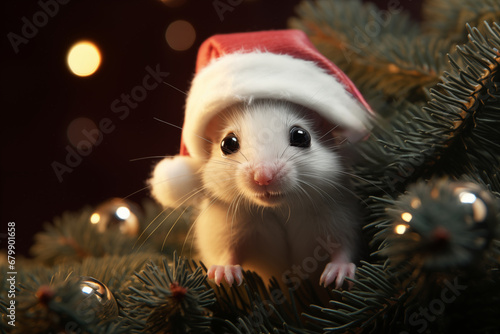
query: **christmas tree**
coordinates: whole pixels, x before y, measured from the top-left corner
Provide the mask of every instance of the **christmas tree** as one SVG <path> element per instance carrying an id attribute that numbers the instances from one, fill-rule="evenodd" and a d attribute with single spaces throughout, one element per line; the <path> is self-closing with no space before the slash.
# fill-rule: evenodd
<path id="1" fill-rule="evenodd" d="M 351 78 L 380 117 L 369 138 L 354 148 L 358 157 L 352 176 L 356 194 L 366 208 L 363 234 L 369 253 L 359 265 L 351 289 L 330 290 L 330 302 L 322 302 L 308 283 L 285 292 L 277 281 L 265 282 L 255 273 L 245 272 L 245 282 L 239 287 L 216 286 L 206 279 L 206 269 L 193 255 L 190 229 L 195 216 L 190 207 L 163 209 L 147 198 L 140 206 L 123 199 L 113 199 L 95 208 L 86 207 L 77 213 L 64 213 L 38 235 L 32 249 L 34 259 L 1 264 L 6 277 L 0 284 L 1 333 L 268 333 L 499 333 L 500 297 L 500 59 L 500 2 L 493 0 L 425 1 L 422 23 L 415 23 L 394 3 L 384 10 L 356 1 L 304 1 L 297 9 L 297 16 L 290 19 L 289 27 L 304 30 L 318 49 L 340 67 Z"/>

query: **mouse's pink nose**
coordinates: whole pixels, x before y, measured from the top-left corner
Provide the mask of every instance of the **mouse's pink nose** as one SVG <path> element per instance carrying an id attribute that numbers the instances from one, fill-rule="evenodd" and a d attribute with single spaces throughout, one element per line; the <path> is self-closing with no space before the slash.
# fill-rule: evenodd
<path id="1" fill-rule="evenodd" d="M 269 168 L 263 167 L 259 167 L 254 170 L 254 179 L 255 183 L 261 186 L 268 185 L 270 184 L 273 179 L 273 173 L 271 169 Z"/>

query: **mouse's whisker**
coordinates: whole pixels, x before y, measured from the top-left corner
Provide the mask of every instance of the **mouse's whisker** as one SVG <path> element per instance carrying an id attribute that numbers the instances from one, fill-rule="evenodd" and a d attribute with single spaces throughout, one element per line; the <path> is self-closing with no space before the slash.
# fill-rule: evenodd
<path id="1" fill-rule="evenodd" d="M 299 180 L 297 186 L 298 190 L 304 194 L 307 197 L 314 207 L 316 207 L 316 204 L 314 200 L 309 193 L 304 187 L 303 185 L 308 186 L 309 186 L 309 183 L 303 180 Z M 299 202 L 298 200 L 299 204 L 303 199 L 301 196 L 297 196 L 299 197 Z"/>
<path id="2" fill-rule="evenodd" d="M 162 244 L 161 250 L 163 251 L 164 247 L 165 247 L 166 243 L 167 240 L 174 228 L 177 224 L 180 219 L 184 214 L 189 207 L 190 206 L 186 206 L 179 216 L 177 218 L 170 228 L 166 235 Z"/>
<path id="3" fill-rule="evenodd" d="M 330 202 L 330 201 L 334 203 L 336 205 L 338 204 L 334 197 L 333 198 L 330 194 L 320 187 L 310 182 L 304 181 L 306 180 L 301 180 L 300 182 L 307 186 L 312 190 L 314 191 L 325 200 Z M 315 203 L 314 201 L 311 202 Z"/>
<path id="4" fill-rule="evenodd" d="M 168 183 L 172 181 L 173 180 L 175 180 L 183 178 L 192 178 L 193 175 L 189 173 L 182 175 L 178 175 L 174 177 L 166 178 L 160 181 L 150 182 L 147 186 L 142 188 L 137 191 L 130 194 L 126 197 L 125 198 L 129 197 L 139 192 L 155 186 L 160 185 L 163 183 Z"/>
<path id="5" fill-rule="evenodd" d="M 324 177 L 312 174 L 313 173 L 304 173 L 303 176 L 309 176 L 313 178 L 317 179 L 332 187 L 334 189 L 341 195 L 345 195 L 346 194 L 339 189 L 339 188 L 343 189 L 356 198 L 361 202 L 365 201 L 356 193 L 351 189 L 340 182 L 336 182 L 336 181 L 329 178 Z M 339 170 L 337 172 L 346 174 L 347 173 Z"/>
<path id="6" fill-rule="evenodd" d="M 290 146 L 286 146 L 285 149 L 284 149 L 279 157 L 279 159 L 282 159 L 285 153 L 288 149 Z M 289 161 L 288 159 L 287 161 Z"/>
<path id="7" fill-rule="evenodd" d="M 353 173 L 348 172 L 344 171 L 338 171 L 343 174 L 359 180 L 369 184 L 375 187 L 380 190 L 387 195 L 389 195 L 389 193 L 385 190 L 379 186 L 378 186 L 374 183 L 364 178 Z"/>
<path id="8" fill-rule="evenodd" d="M 139 246 L 139 250 L 149 239 L 161 226 L 168 218 L 188 201 L 199 193 L 204 190 L 204 186 L 199 188 L 195 189 L 190 192 L 186 195 L 184 201 L 181 197 L 180 201 L 182 202 L 174 208 L 172 210 L 169 214 L 160 221 L 157 225 L 148 235 Z M 144 234 L 151 226 L 164 212 L 170 208 L 165 208 L 152 222 L 148 224 L 148 225 L 141 234 L 138 238 L 136 244 L 142 238 Z M 168 232 L 162 247 L 162 250 L 168 236 L 173 229 L 173 228 L 177 223 L 180 217 L 180 215 Z"/>
<path id="9" fill-rule="evenodd" d="M 127 199 L 132 196 L 136 194 L 149 189 L 153 187 L 153 185 L 151 184 L 149 185 L 148 185 L 137 190 L 131 193 L 124 197 L 122 198 Z"/>
<path id="10" fill-rule="evenodd" d="M 303 172 L 302 175 L 303 176 L 307 178 L 308 178 L 324 182 L 325 183 L 328 185 L 332 186 L 334 187 L 342 185 L 340 184 L 342 183 L 338 182 L 336 178 L 328 177 L 326 177 L 320 174 L 319 175 L 315 173 L 311 172 Z M 341 171 L 337 169 L 336 173 Z"/>
<path id="11" fill-rule="evenodd" d="M 129 162 L 142 161 L 142 160 L 157 159 L 173 158 L 175 156 L 169 155 L 157 155 L 155 156 L 151 156 L 135 158 L 129 160 Z"/>
<path id="12" fill-rule="evenodd" d="M 162 83 L 168 86 L 185 95 L 186 96 L 188 96 L 188 93 L 183 91 L 183 90 L 180 89 L 169 83 L 165 81 L 162 82 Z"/>
<path id="13" fill-rule="evenodd" d="M 202 186 L 192 190 L 178 200 L 179 204 L 174 208 L 173 208 L 172 212 L 163 219 L 141 244 L 141 247 L 168 218 L 181 207 L 183 206 L 190 200 L 195 196 L 206 190 L 206 186 Z M 181 214 L 174 223 L 167 234 L 163 243 L 162 250 L 169 235 L 177 223 L 180 218 L 189 206 L 186 205 L 186 207 Z M 162 214 L 169 208 L 165 208 L 151 223 L 149 223 L 145 230 L 141 234 L 138 239 L 138 242 L 144 234 L 150 227 L 159 217 Z M 167 179 L 151 184 L 146 188 L 154 186 L 162 183 L 170 181 L 175 178 L 167 178 Z M 191 177 L 191 174 L 182 175 L 176 178 L 185 177 Z"/>
<path id="14" fill-rule="evenodd" d="M 226 159 L 228 161 L 234 162 L 235 163 L 240 164 L 242 163 L 234 159 L 230 158 L 226 156 L 226 157 L 223 158 Z M 245 158 L 246 160 L 246 157 L 242 154 Z"/>
<path id="15" fill-rule="evenodd" d="M 203 214 L 217 201 L 217 198 L 215 196 L 202 211 L 198 214 L 196 219 L 194 220 L 189 229 L 185 239 L 183 243 L 183 245 L 181 249 L 181 254 L 183 254 L 184 250 L 186 244 L 190 234 L 194 233 L 194 229 L 198 222 L 198 221 Z"/>
<path id="16" fill-rule="evenodd" d="M 190 238 L 190 235 L 194 233 L 194 229 L 196 221 L 196 219 L 191 225 L 189 228 L 183 243 L 181 250 L 180 255 L 183 256 L 184 250 L 187 243 Z M 193 236 L 189 252 L 189 257 L 192 258 L 193 256 L 193 249 L 194 239 L 195 239 Z"/>
<path id="17" fill-rule="evenodd" d="M 287 211 L 288 213 L 286 219 L 284 223 L 285 227 L 287 225 L 291 218 L 291 208 L 290 203 L 287 202 L 286 205 Z"/>
<path id="18" fill-rule="evenodd" d="M 330 148 L 336 149 L 340 147 L 341 145 L 337 142 L 343 137 L 331 137 L 321 141 L 321 145 L 322 144 L 329 147 Z M 343 138 L 342 140 L 344 140 Z"/>
<path id="19" fill-rule="evenodd" d="M 137 239 L 133 247 L 135 248 L 136 247 L 138 242 L 139 242 L 146 232 L 156 220 L 170 208 L 164 208 L 147 226 L 142 232 Z M 149 185 L 125 197 L 126 198 L 127 198 L 141 191 L 145 190 L 154 186 L 165 182 L 168 182 L 172 179 L 166 179 Z M 175 208 L 167 217 L 163 219 L 153 231 L 148 236 L 141 244 L 139 247 L 139 250 L 150 237 L 163 223 L 175 210 Z M 196 189 L 192 191 L 194 194 L 190 196 L 184 201 L 181 204 L 185 202 L 190 198 L 198 193 L 197 189 Z M 190 175 L 186 175 L 186 177 L 190 177 Z"/>
<path id="20" fill-rule="evenodd" d="M 232 239 L 234 235 L 234 231 L 233 229 L 234 227 L 236 214 L 238 210 L 239 206 L 240 203 L 244 195 L 240 194 L 235 197 L 235 198 L 229 205 L 226 217 L 226 222 L 229 218 L 229 216 L 232 211 L 231 217 L 230 230 L 231 234 L 231 239 Z"/>
<path id="21" fill-rule="evenodd" d="M 202 211 L 197 214 L 197 218 L 192 222 L 191 226 L 188 231 L 181 250 L 181 254 L 183 254 L 187 241 L 191 238 L 190 255 L 191 258 L 192 256 L 193 251 L 193 247 L 195 240 L 194 232 L 195 228 L 195 227 L 198 223 L 198 221 L 202 215 L 206 213 L 206 211 L 210 209 L 214 204 L 216 202 L 220 199 L 217 195 L 214 195 Z M 190 235 L 193 235 L 193 237 L 190 237 Z M 202 188 L 207 188 L 206 186 Z"/>
<path id="22" fill-rule="evenodd" d="M 335 126 L 326 132 L 320 137 L 319 136 L 318 141 L 320 141 L 326 136 L 330 134 L 339 127 L 339 125 L 335 125 Z"/>
<path id="23" fill-rule="evenodd" d="M 341 145 L 347 141 L 348 141 L 348 139 L 346 136 L 338 145 L 340 146 Z"/>
<path id="24" fill-rule="evenodd" d="M 122 198 L 126 199 L 136 194 L 151 188 L 162 183 L 169 182 L 174 178 L 170 178 L 164 180 L 151 183 L 146 186 L 139 189 L 129 194 Z M 181 175 L 175 178 L 185 177 L 191 177 L 190 173 L 185 175 Z"/>
<path id="25" fill-rule="evenodd" d="M 246 156 L 245 156 L 241 150 L 237 152 L 240 153 L 244 158 L 247 162 L 249 161 Z M 239 161 L 238 163 L 240 163 Z"/>
<path id="26" fill-rule="evenodd" d="M 302 154 L 299 153 L 303 153 L 299 150 L 298 150 L 290 156 L 288 158 L 285 162 L 285 163 L 291 161 L 297 157 L 301 157 L 305 159 L 306 157 L 306 155 Z"/>
<path id="27" fill-rule="evenodd" d="M 170 208 L 164 208 L 147 226 L 142 232 L 137 239 L 133 246 L 134 249 L 141 238 L 142 238 L 145 233 L 157 219 L 169 209 Z M 145 241 L 139 246 L 138 250 L 138 252 L 143 245 Z"/>
<path id="28" fill-rule="evenodd" d="M 237 179 L 238 178 L 234 175 L 229 175 L 225 177 L 224 178 L 219 176 L 217 179 L 218 182 L 231 181 L 233 181 Z M 208 171 L 210 171 L 209 169 Z M 207 188 L 209 188 L 208 186 Z"/>
<path id="29" fill-rule="evenodd" d="M 146 190 L 152 188 L 156 185 L 160 184 L 164 182 L 169 182 L 174 178 L 169 178 L 171 179 L 166 179 L 159 182 L 151 183 L 146 186 L 139 189 L 129 194 L 122 198 L 126 199 L 136 194 Z M 154 156 L 138 158 L 130 160 L 131 161 L 135 161 L 147 159 L 164 159 L 173 158 L 177 156 L 164 155 L 166 156 L 157 155 L 159 156 Z M 189 177 L 193 176 L 190 174 L 185 174 L 187 175 L 179 175 L 178 178 L 183 177 Z M 208 161 L 208 157 L 207 159 L 199 159 L 202 161 Z"/>
<path id="30" fill-rule="evenodd" d="M 153 117 L 153 119 L 160 122 L 168 125 L 178 129 L 183 130 L 183 128 L 179 126 L 161 119 L 157 118 L 158 117 Z M 211 144 L 215 144 L 212 141 L 202 136 L 196 135 L 195 133 L 195 136 Z"/>
<path id="31" fill-rule="evenodd" d="M 220 157 L 222 158 L 215 159 L 214 158 L 212 162 L 220 164 L 223 164 L 234 167 L 236 164 L 240 164 L 242 163 L 238 161 L 230 158 L 224 157 L 225 158 Z"/>

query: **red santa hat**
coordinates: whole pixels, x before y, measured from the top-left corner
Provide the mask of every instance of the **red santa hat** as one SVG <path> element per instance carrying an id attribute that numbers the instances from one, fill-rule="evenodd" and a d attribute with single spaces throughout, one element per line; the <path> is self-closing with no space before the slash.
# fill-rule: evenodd
<path id="1" fill-rule="evenodd" d="M 369 125 L 372 111 L 358 90 L 345 74 L 315 48 L 304 33 L 298 30 L 280 30 L 219 35 L 215 35 L 204 42 L 199 49 L 195 75 L 187 99 L 181 145 L 180 155 L 202 160 L 208 157 L 206 130 L 209 123 L 219 112 L 236 103 L 249 102 L 255 99 L 275 99 L 286 100 L 313 110 L 327 121 L 340 126 L 350 134 L 349 141 L 355 141 L 366 135 Z M 175 166 L 173 159 L 165 160 L 157 166 L 152 183 L 160 170 L 170 169 L 166 175 L 181 180 L 173 171 L 196 174 L 199 165 L 190 159 L 177 159 Z M 175 186 L 194 186 L 193 180 L 186 176 L 187 183 Z M 158 197 L 153 184 L 153 194 Z"/>

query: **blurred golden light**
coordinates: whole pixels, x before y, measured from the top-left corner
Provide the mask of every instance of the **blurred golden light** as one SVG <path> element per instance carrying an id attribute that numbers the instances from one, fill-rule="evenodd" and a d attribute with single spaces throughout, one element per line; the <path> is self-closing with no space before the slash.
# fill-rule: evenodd
<path id="1" fill-rule="evenodd" d="M 126 207 L 124 206 L 118 207 L 115 213 L 117 217 L 123 220 L 125 220 L 129 218 L 131 214 L 130 210 Z"/>
<path id="2" fill-rule="evenodd" d="M 67 63 L 72 73 L 78 76 L 82 76 L 83 77 L 91 75 L 96 72 L 101 62 L 101 55 L 99 50 L 97 46 L 90 42 L 86 41 L 82 41 L 77 43 L 73 45 L 68 53 L 67 58 Z"/>
<path id="3" fill-rule="evenodd" d="M 96 224 L 99 223 L 100 219 L 100 214 L 96 213 L 95 213 L 90 217 L 90 221 L 92 224 Z"/>
<path id="4" fill-rule="evenodd" d="M 405 212 L 401 214 L 401 218 L 406 222 L 410 222 L 412 220 L 412 216 L 409 212 Z"/>
<path id="5" fill-rule="evenodd" d="M 474 203 L 476 201 L 476 197 L 473 193 L 467 192 L 462 192 L 459 194 L 459 198 L 460 202 L 466 204 L 464 203 L 470 204 Z"/>
<path id="6" fill-rule="evenodd" d="M 91 287 L 87 286 L 83 286 L 82 288 L 81 286 L 81 291 L 86 294 L 90 294 L 89 295 L 93 293 L 94 291 Z"/>
<path id="7" fill-rule="evenodd" d="M 405 224 L 398 224 L 397 226 L 396 224 L 395 230 L 394 228 L 396 234 L 402 235 L 403 234 L 406 232 L 409 226 Z"/>
<path id="8" fill-rule="evenodd" d="M 75 147 L 82 146 L 87 146 L 98 145 L 97 142 L 102 135 L 99 130 L 95 122 L 88 118 L 84 117 L 80 117 L 73 120 L 69 125 L 67 129 L 67 134 L 69 142 Z"/>
<path id="9" fill-rule="evenodd" d="M 417 209 L 421 207 L 421 201 L 418 197 L 412 199 L 410 204 L 412 208 Z"/>
<path id="10" fill-rule="evenodd" d="M 178 20 L 171 23 L 166 30 L 165 37 L 168 44 L 171 48 L 177 51 L 183 51 L 189 49 L 193 45 L 196 38 L 196 32 L 192 24 L 186 21 L 182 20 Z"/>

